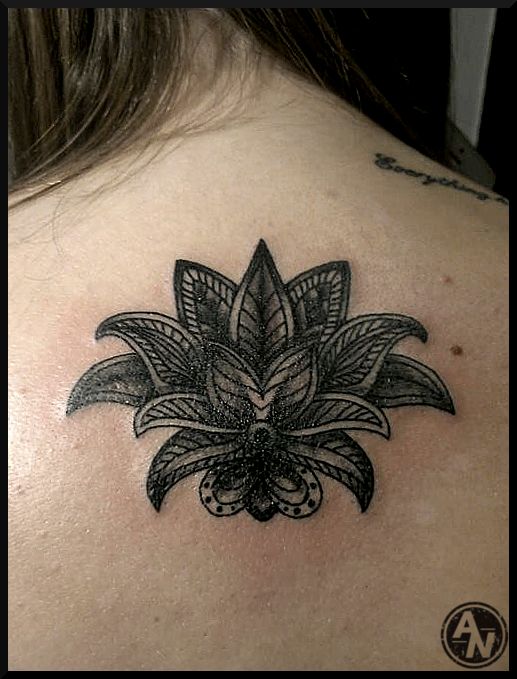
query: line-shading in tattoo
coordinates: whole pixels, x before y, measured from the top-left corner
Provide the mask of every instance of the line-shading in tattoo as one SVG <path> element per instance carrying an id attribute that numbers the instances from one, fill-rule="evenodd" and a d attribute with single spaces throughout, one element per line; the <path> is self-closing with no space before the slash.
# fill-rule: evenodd
<path id="1" fill-rule="evenodd" d="M 421 184 L 425 186 L 436 185 L 454 189 L 463 192 L 470 194 L 477 199 L 481 201 L 492 201 L 507 205 L 510 203 L 505 197 L 494 194 L 489 194 L 474 188 L 468 186 L 455 179 L 431 175 L 425 172 L 419 171 L 396 164 L 398 160 L 382 153 L 375 153 L 375 165 L 381 169 L 386 170 L 390 170 L 396 173 L 400 173 L 412 177 L 422 179 Z"/>
<path id="2" fill-rule="evenodd" d="M 95 337 L 115 336 L 125 341 L 132 351 L 97 363 L 80 378 L 69 397 L 67 415 L 94 402 L 117 402 L 135 407 L 134 429 L 137 437 L 156 426 L 175 430 L 153 458 L 147 477 L 147 494 L 158 512 L 167 493 L 184 477 L 205 470 L 199 489 L 201 503 L 214 516 L 231 516 L 245 509 L 258 521 L 268 521 L 276 512 L 293 519 L 311 516 L 322 502 L 321 476 L 327 476 L 346 486 L 355 496 L 363 512 L 368 508 L 374 489 L 374 473 L 369 457 L 348 432 L 355 430 L 376 433 L 388 438 L 390 430 L 384 408 L 423 404 L 454 414 L 454 405 L 445 385 L 434 371 L 414 359 L 391 352 L 397 341 L 412 335 L 425 342 L 428 336 L 423 326 L 411 317 L 389 313 L 363 315 L 347 319 L 351 269 L 346 261 L 330 262 L 310 269 L 284 285 L 266 243 L 261 240 L 239 285 L 201 264 L 181 260 L 176 263 L 174 283 L 178 320 L 155 312 L 132 312 L 115 315 L 100 324 Z"/>

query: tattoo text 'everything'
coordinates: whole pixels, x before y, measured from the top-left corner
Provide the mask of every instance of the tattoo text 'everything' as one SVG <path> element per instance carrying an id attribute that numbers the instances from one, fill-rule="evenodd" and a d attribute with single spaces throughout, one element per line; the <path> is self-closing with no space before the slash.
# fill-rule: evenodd
<path id="1" fill-rule="evenodd" d="M 430 175 L 424 172 L 418 171 L 395 164 L 397 161 L 395 158 L 387 156 L 381 153 L 376 153 L 375 165 L 381 169 L 404 174 L 408 176 L 421 179 L 421 184 L 425 186 L 436 184 L 443 187 L 452 188 L 459 191 L 471 194 L 477 199 L 481 201 L 493 201 L 508 205 L 509 203 L 506 198 L 493 194 L 491 195 L 463 184 L 456 179 L 451 179 L 444 177 Z"/>

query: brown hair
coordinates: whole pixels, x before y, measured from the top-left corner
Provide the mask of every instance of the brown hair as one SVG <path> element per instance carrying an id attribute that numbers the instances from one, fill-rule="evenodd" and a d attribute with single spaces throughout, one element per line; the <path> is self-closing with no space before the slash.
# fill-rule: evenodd
<path id="1" fill-rule="evenodd" d="M 311 9 L 239 9 L 219 10 L 102 8 L 92 9 L 78 8 L 36 9 L 9 9 L 9 139 L 11 158 L 11 192 L 34 187 L 39 195 L 135 145 L 148 143 L 171 117 L 176 123 L 174 133 L 179 134 L 195 128 L 196 120 L 186 120 L 191 92 L 187 84 L 194 47 L 192 19 L 195 14 L 219 23 L 223 30 L 213 66 L 214 78 L 231 39 L 229 25 L 266 53 L 282 61 L 286 67 L 355 104 L 401 137 L 418 147 L 418 138 L 370 79 L 340 39 L 329 10 Z"/>

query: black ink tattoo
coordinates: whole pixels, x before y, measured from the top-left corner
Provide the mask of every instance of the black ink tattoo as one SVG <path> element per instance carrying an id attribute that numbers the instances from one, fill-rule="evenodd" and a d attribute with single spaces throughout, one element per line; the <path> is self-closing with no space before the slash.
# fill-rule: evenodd
<path id="1" fill-rule="evenodd" d="M 411 317 L 393 314 L 372 314 L 346 319 L 350 284 L 350 270 L 347 261 L 332 262 L 310 269 L 284 285 L 266 244 L 261 240 L 240 285 L 195 262 L 177 261 L 174 282 L 178 320 L 155 312 L 132 312 L 111 316 L 100 325 L 95 337 L 116 336 L 125 341 L 133 352 L 102 361 L 83 374 L 69 397 L 67 414 L 97 402 L 117 402 L 137 407 L 133 426 L 137 437 L 154 427 L 177 428 L 154 457 L 147 478 L 147 495 L 158 512 L 167 492 L 184 477 L 205 470 L 199 489 L 201 503 L 214 516 L 231 516 L 245 509 L 257 520 L 266 521 L 278 512 L 290 518 L 304 518 L 314 513 L 322 502 L 321 474 L 344 484 L 355 496 L 363 512 L 367 509 L 373 493 L 374 475 L 370 459 L 348 432 L 354 430 L 370 431 L 389 438 L 389 424 L 383 409 L 408 405 L 428 405 L 454 414 L 454 407 L 446 387 L 434 371 L 409 357 L 390 352 L 397 342 L 410 334 L 425 342 L 428 336 L 422 325 Z"/>
<path id="2" fill-rule="evenodd" d="M 435 184 L 471 194 L 477 199 L 481 201 L 492 201 L 508 205 L 509 201 L 504 197 L 493 194 L 489 194 L 463 184 L 456 179 L 451 179 L 444 177 L 430 175 L 424 172 L 418 171 L 395 164 L 397 161 L 395 158 L 387 156 L 381 153 L 375 153 L 375 165 L 381 169 L 386 170 L 390 170 L 397 173 L 402 173 L 408 176 L 421 179 L 421 184 L 426 186 Z"/>

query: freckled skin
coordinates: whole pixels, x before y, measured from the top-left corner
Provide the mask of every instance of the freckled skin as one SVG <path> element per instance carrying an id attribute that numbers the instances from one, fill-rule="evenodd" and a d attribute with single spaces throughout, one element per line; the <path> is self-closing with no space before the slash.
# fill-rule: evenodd
<path id="1" fill-rule="evenodd" d="M 461 346 L 457 345 L 453 345 L 450 350 L 453 355 L 458 356 L 462 355 L 463 354 L 463 350 Z"/>

